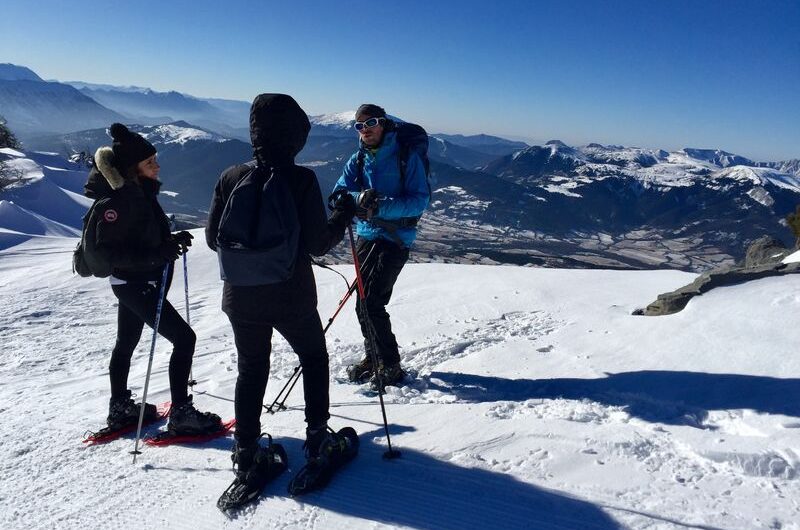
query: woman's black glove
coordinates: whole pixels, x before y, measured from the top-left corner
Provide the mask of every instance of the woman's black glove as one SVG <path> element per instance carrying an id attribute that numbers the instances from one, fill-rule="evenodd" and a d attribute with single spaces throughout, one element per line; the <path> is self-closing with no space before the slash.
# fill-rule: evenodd
<path id="1" fill-rule="evenodd" d="M 351 223 L 356 211 L 356 205 L 353 196 L 346 190 L 342 189 L 335 192 L 329 198 L 329 206 L 333 212 L 329 220 L 333 224 L 340 226 L 346 226 Z"/>
<path id="2" fill-rule="evenodd" d="M 172 235 L 172 239 L 179 245 L 181 249 L 181 253 L 187 253 L 188 249 L 192 244 L 193 236 L 190 232 L 186 231 L 181 231 Z"/>
<path id="3" fill-rule="evenodd" d="M 178 242 L 173 239 L 170 239 L 163 242 L 158 248 L 158 252 L 159 256 L 169 263 L 177 259 L 181 254 L 181 246 Z"/>

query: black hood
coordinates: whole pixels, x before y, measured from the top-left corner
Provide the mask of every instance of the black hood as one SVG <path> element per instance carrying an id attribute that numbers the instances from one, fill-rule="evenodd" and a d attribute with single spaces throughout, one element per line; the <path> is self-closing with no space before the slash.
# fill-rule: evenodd
<path id="1" fill-rule="evenodd" d="M 87 181 L 84 186 L 84 195 L 92 199 L 110 196 L 113 190 L 107 180 L 97 167 L 93 167 L 90 172 Z"/>
<path id="2" fill-rule="evenodd" d="M 294 164 L 295 157 L 304 147 L 311 127 L 307 115 L 292 97 L 284 94 L 262 94 L 256 97 L 251 107 L 250 118 L 251 141 L 254 148 L 254 154 L 261 164 L 273 167 Z"/>

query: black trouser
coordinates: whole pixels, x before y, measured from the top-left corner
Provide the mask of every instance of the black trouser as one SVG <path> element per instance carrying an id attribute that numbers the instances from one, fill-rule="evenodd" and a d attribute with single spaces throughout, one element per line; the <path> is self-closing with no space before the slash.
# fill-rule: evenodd
<path id="1" fill-rule="evenodd" d="M 365 290 L 367 313 L 375 332 L 378 358 L 387 366 L 401 362 L 397 342 L 391 327 L 390 316 L 384 307 L 389 303 L 392 294 L 394 285 L 409 256 L 409 249 L 401 247 L 393 242 L 381 239 L 372 241 L 359 239 L 357 247 L 359 261 L 363 262 L 367 257 L 374 244 L 375 247 L 365 269 Z M 362 318 L 359 298 L 356 311 L 365 341 L 366 349 L 370 348 L 368 338 L 368 323 Z"/>
<path id="2" fill-rule="evenodd" d="M 235 393 L 236 439 L 241 446 L 251 445 L 261 433 L 260 417 L 269 374 L 272 333 L 274 329 L 284 337 L 298 356 L 303 372 L 303 383 L 306 421 L 309 427 L 318 427 L 326 423 L 329 416 L 329 378 L 328 355 L 320 318 L 316 310 L 306 316 L 288 321 L 265 323 L 246 322 L 230 319 L 233 330 L 238 356 L 238 374 Z"/>
<path id="3" fill-rule="evenodd" d="M 127 382 L 132 355 L 141 337 L 144 324 L 154 327 L 160 289 L 158 285 L 137 282 L 120 285 L 113 285 L 112 289 L 119 301 L 117 340 L 112 353 L 109 369 L 112 397 L 124 397 L 127 393 Z M 158 333 L 174 345 L 169 365 L 169 378 L 172 404 L 176 405 L 185 402 L 188 396 L 187 389 L 196 339 L 195 333 L 168 301 L 164 300 L 160 319 Z"/>

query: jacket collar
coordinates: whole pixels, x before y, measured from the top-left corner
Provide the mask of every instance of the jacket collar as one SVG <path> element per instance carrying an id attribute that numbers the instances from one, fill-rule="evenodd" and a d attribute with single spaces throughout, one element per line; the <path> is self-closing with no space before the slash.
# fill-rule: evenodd
<path id="1" fill-rule="evenodd" d="M 375 152 L 375 150 L 364 145 L 362 141 L 359 138 L 359 148 L 366 155 L 373 156 L 378 160 L 383 160 L 395 155 L 398 150 L 397 140 L 396 137 L 397 133 L 393 131 L 388 131 L 384 133 L 383 140 Z"/>

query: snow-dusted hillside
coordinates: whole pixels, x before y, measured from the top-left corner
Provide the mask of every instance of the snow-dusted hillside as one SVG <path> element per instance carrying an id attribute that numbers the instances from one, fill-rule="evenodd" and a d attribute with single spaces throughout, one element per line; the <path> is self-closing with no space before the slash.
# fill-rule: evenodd
<path id="1" fill-rule="evenodd" d="M 542 186 L 552 192 L 563 192 L 563 182 L 570 182 L 568 188 L 574 190 L 605 179 L 616 178 L 636 181 L 643 187 L 665 189 L 676 187 L 688 187 L 696 184 L 714 186 L 718 182 L 728 179 L 751 182 L 755 185 L 771 184 L 789 188 L 796 192 L 800 191 L 800 177 L 788 171 L 783 173 L 778 169 L 766 167 L 766 163 L 759 164 L 741 156 L 718 150 L 708 150 L 687 148 L 673 152 L 633 147 L 594 144 L 578 147 L 572 147 L 554 139 L 543 146 L 530 146 L 504 158 L 500 158 L 485 168 L 487 172 L 519 182 Z M 786 163 L 769 163 L 776 168 L 791 169 Z"/>
<path id="2" fill-rule="evenodd" d="M 342 130 L 348 132 L 352 137 L 352 125 L 354 121 L 355 110 L 342 111 L 344 112 L 326 114 L 313 116 L 308 116 L 312 126 L 330 127 L 334 129 Z"/>
<path id="3" fill-rule="evenodd" d="M 43 153 L 29 154 L 3 147 L 0 151 L 0 161 L 14 172 L 20 180 L 0 193 L 0 250 L 35 236 L 54 237 L 79 237 L 82 217 L 92 201 L 82 195 L 82 187 L 86 180 L 87 169 L 79 164 L 72 163 L 59 156 Z"/>
<path id="4" fill-rule="evenodd" d="M 174 122 L 172 123 L 159 125 L 142 130 L 142 135 L 149 141 L 154 144 L 165 144 L 163 145 L 176 144 L 184 145 L 188 142 L 195 141 L 215 142 L 218 143 L 232 141 L 232 140 L 221 135 L 195 127 L 185 122 Z"/>
<path id="5" fill-rule="evenodd" d="M 418 373 L 417 379 L 385 396 L 393 443 L 404 455 L 396 461 L 382 460 L 385 443 L 377 400 L 343 381 L 345 366 L 361 357 L 363 345 L 351 304 L 337 319 L 327 335 L 331 364 L 331 426 L 352 425 L 361 435 L 362 453 L 323 491 L 292 500 L 285 492 L 289 477 L 302 465 L 302 391 L 295 389 L 286 412 L 263 416 L 264 428 L 289 450 L 290 470 L 265 489 L 262 501 L 228 520 L 213 505 L 230 480 L 229 438 L 187 447 L 147 448 L 132 466 L 130 437 L 94 448 L 81 445 L 82 432 L 103 425 L 108 399 L 107 365 L 115 334 L 114 298 L 105 279 L 81 279 L 70 274 L 71 239 L 36 239 L 0 253 L 0 363 L 3 449 L 0 453 L 0 525 L 3 529 L 112 527 L 119 528 L 280 528 L 551 529 L 672 528 L 800 529 L 800 382 L 798 277 L 773 278 L 708 293 L 691 301 L 684 311 L 668 317 L 635 317 L 630 313 L 660 293 L 690 282 L 694 275 L 675 271 L 625 272 L 418 264 L 404 268 L 390 306 L 405 365 Z M 230 418 L 237 360 L 230 328 L 218 305 L 221 291 L 215 256 L 199 244 L 203 235 L 197 230 L 189 259 L 192 322 L 199 338 L 194 367 L 198 405 Z M 271 400 L 297 362 L 284 340 L 276 338 L 267 400 Z M 346 285 L 330 271 L 317 270 L 322 319 L 332 314 Z M 167 399 L 168 343 L 158 339 L 150 399 L 155 403 Z M 141 394 L 150 342 L 146 331 L 134 360 L 129 384 Z M 170 299 L 183 313 L 182 275 L 177 272 Z M 335 267 L 349 278 L 352 267 Z"/>
<path id="6" fill-rule="evenodd" d="M 146 137 L 157 148 L 163 183 L 161 202 L 167 211 L 178 214 L 185 222 L 194 227 L 204 224 L 206 212 L 213 188 L 221 172 L 232 165 L 249 160 L 252 156 L 252 148 L 249 143 L 223 136 L 184 122 L 179 121 L 153 126 L 130 125 L 130 129 Z M 37 152 L 26 155 L 34 160 L 46 155 L 50 164 L 69 164 L 63 156 L 75 152 L 93 155 L 97 148 L 104 145 L 110 145 L 112 141 L 104 127 L 70 134 L 39 138 L 39 147 L 46 151 L 61 151 L 61 156 L 55 154 L 43 155 Z M 75 175 L 77 190 L 80 194 L 89 168 L 82 166 L 80 175 Z M 39 202 L 38 211 L 50 209 L 49 202 Z M 75 218 L 79 224 L 82 213 Z"/>

